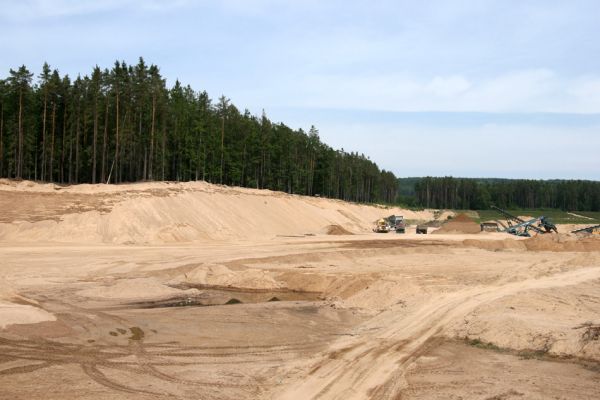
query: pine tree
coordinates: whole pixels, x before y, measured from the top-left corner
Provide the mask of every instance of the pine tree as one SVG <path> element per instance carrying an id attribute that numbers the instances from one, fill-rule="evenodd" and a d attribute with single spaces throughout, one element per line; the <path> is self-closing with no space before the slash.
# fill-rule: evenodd
<path id="1" fill-rule="evenodd" d="M 24 154 L 25 130 L 24 123 L 25 103 L 31 89 L 31 82 L 33 75 L 23 64 L 17 71 L 10 69 L 10 77 L 7 79 L 12 90 L 18 97 L 18 115 L 17 134 L 16 163 L 15 161 L 16 167 L 15 177 L 20 180 L 23 176 L 24 160 Z"/>

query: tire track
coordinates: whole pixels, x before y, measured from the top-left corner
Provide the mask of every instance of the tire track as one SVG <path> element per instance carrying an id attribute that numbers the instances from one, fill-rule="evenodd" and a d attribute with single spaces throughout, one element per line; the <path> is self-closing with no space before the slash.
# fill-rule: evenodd
<path id="1" fill-rule="evenodd" d="M 445 329 L 453 322 L 464 317 L 478 306 L 521 291 L 574 285 L 587 281 L 600 278 L 600 267 L 577 270 L 536 279 L 529 279 L 497 286 L 479 287 L 441 295 L 432 301 L 424 305 L 407 317 L 395 312 L 394 308 L 380 314 L 361 327 L 367 333 L 351 338 L 346 338 L 337 342 L 313 364 L 306 367 L 302 376 L 281 392 L 274 395 L 277 399 L 362 399 L 366 398 L 393 399 L 407 385 L 403 375 L 407 366 L 420 356 L 434 337 L 443 334 Z"/>

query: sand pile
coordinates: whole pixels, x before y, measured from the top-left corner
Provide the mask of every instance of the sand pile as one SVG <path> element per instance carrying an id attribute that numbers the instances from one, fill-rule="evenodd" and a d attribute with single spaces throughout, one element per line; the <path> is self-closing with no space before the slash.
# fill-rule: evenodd
<path id="1" fill-rule="evenodd" d="M 485 240 L 467 239 L 462 242 L 467 247 L 473 247 L 492 251 L 505 250 L 518 250 L 539 251 L 562 252 L 591 252 L 600 251 L 600 238 L 594 237 L 578 238 L 572 235 L 548 233 L 550 234 L 541 234 L 528 239 L 516 240 L 510 236 L 503 240 Z"/>
<path id="2" fill-rule="evenodd" d="M 600 238 L 596 237 L 591 237 L 580 239 L 571 235 L 561 234 L 546 234 L 542 235 L 538 235 L 530 239 L 523 241 L 524 244 L 528 250 L 537 251 L 564 251 L 583 252 L 600 251 Z"/>
<path id="3" fill-rule="evenodd" d="M 353 233 L 351 232 L 339 225 L 328 225 L 325 230 L 328 235 L 353 235 Z"/>
<path id="4" fill-rule="evenodd" d="M 175 243 L 214 240 L 270 239 L 280 235 L 324 234 L 323 227 L 335 226 L 332 234 L 366 233 L 371 231 L 373 221 L 384 215 L 396 214 L 412 220 L 431 220 L 433 214 L 429 211 L 415 212 L 401 209 L 362 205 L 327 199 L 293 195 L 265 190 L 226 187 L 200 182 L 172 183 L 158 182 L 123 185 L 85 185 L 62 187 L 24 182 L 4 181 L 0 188 L 0 198 L 11 197 L 10 203 L 19 203 L 19 212 L 0 219 L 0 241 L 25 242 L 66 242 L 89 243 L 147 244 Z M 65 202 L 73 202 L 72 206 L 66 207 Z M 41 192 L 45 196 L 31 196 Z"/>
<path id="5" fill-rule="evenodd" d="M 600 322 L 598 318 L 600 306 L 595 296 L 581 296 L 580 293 L 592 293 L 596 286 L 591 281 L 577 285 L 575 290 L 571 287 L 528 291 L 504 297 L 496 301 L 482 305 L 454 325 L 449 331 L 449 336 L 461 338 L 477 339 L 500 347 L 522 351 L 536 351 L 539 355 L 548 354 L 558 356 L 573 356 L 600 361 L 600 341 L 596 336 L 596 331 L 600 332 Z M 556 315 L 562 317 L 557 320 Z"/>
<path id="6" fill-rule="evenodd" d="M 473 234 L 480 233 L 481 229 L 479 225 L 465 214 L 460 214 L 455 217 L 442 225 L 441 228 L 432 233 L 436 234 Z"/>

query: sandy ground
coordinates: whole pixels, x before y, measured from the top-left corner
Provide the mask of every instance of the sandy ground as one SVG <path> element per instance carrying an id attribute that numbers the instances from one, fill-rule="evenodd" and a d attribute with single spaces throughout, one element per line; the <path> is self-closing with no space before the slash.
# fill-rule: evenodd
<path id="1" fill-rule="evenodd" d="M 390 214 L 403 215 L 414 223 L 434 219 L 434 211 L 412 212 L 262 191 L 215 186 L 202 183 L 148 183 L 135 185 L 62 187 L 0 180 L 0 399 L 301 399 L 600 399 L 600 239 L 559 234 L 523 240 L 498 233 L 415 235 L 413 226 L 406 235 L 371 233 L 373 221 Z"/>

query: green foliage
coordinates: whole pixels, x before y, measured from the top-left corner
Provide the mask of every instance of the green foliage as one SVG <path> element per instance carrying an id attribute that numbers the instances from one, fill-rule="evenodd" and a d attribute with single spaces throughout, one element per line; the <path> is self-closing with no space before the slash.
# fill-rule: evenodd
<path id="1" fill-rule="evenodd" d="M 466 343 L 470 346 L 471 346 L 486 350 L 491 350 L 499 352 L 505 352 L 506 350 L 492 343 L 482 341 L 478 338 L 474 339 L 465 338 Z"/>
<path id="2" fill-rule="evenodd" d="M 60 74 L 45 63 L 36 83 L 32 86 L 32 74 L 23 66 L 16 71 L 11 70 L 8 79 L 0 81 L 0 177 L 21 178 L 63 183 L 130 182 L 156 179 L 181 181 L 202 180 L 214 183 L 269 189 L 304 195 L 317 195 L 359 202 L 397 202 L 398 183 L 393 173 L 379 169 L 377 165 L 361 154 L 335 150 L 321 142 L 317 128 L 312 126 L 308 132 L 270 121 L 264 113 L 259 117 L 238 109 L 223 95 L 215 105 L 205 92 L 197 92 L 178 81 L 169 89 L 157 66 L 147 65 L 141 57 L 135 66 L 116 61 L 111 69 L 93 68 L 90 76 L 79 76 L 74 80 Z"/>
<path id="3" fill-rule="evenodd" d="M 536 180 L 483 180 L 446 177 L 441 178 L 425 177 L 414 183 L 416 203 L 428 208 L 433 208 L 483 210 L 489 208 L 492 204 L 505 209 L 549 209 L 595 211 L 600 211 L 600 182 L 577 180 L 554 180 L 550 181 Z"/>
<path id="4" fill-rule="evenodd" d="M 578 212 L 574 215 L 565 211 L 554 209 L 537 209 L 533 210 L 527 209 L 506 210 L 516 216 L 530 216 L 534 218 L 544 216 L 550 219 L 553 223 L 562 224 L 589 224 L 591 225 L 600 223 L 600 212 Z M 492 209 L 488 209 L 486 210 L 477 210 L 478 215 L 475 219 L 480 222 L 499 219 L 501 216 L 498 212 Z"/>

